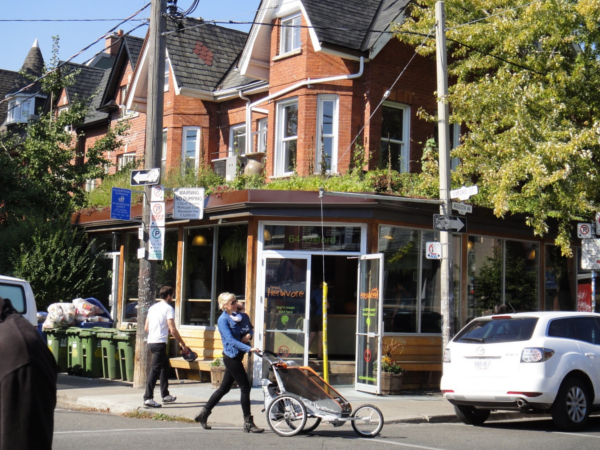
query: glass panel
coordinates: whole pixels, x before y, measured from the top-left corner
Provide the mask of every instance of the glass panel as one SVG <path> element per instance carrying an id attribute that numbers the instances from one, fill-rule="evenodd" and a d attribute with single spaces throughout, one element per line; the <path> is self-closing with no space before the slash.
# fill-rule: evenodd
<path id="1" fill-rule="evenodd" d="M 329 135 L 333 134 L 333 127 L 334 105 L 334 101 L 324 101 L 322 104 L 322 133 L 325 135 Z"/>
<path id="2" fill-rule="evenodd" d="M 419 231 L 388 226 L 381 226 L 380 231 L 378 251 L 384 254 L 384 294 L 383 319 L 385 332 L 393 332 L 414 333 L 418 332 L 417 309 L 417 304 L 419 273 Z"/>
<path id="3" fill-rule="evenodd" d="M 389 164 L 390 168 L 399 172 L 401 172 L 404 166 L 402 152 L 403 144 L 395 143 L 382 138 L 381 144 L 380 163 L 380 168 L 387 168 Z"/>
<path id="4" fill-rule="evenodd" d="M 442 326 L 441 303 L 441 260 L 426 259 L 426 253 L 425 242 L 435 241 L 439 233 L 429 232 L 422 231 L 423 243 L 421 253 L 422 265 L 420 302 L 421 314 L 421 333 L 441 333 Z"/>
<path id="5" fill-rule="evenodd" d="M 378 356 L 378 344 L 379 336 L 373 336 L 369 337 L 368 333 L 380 334 L 378 319 L 380 288 L 379 284 L 380 264 L 379 259 L 360 260 L 359 284 L 358 315 L 357 321 L 358 325 L 357 347 L 357 378 L 356 382 L 373 386 L 377 385 L 377 375 L 376 375 Z"/>
<path id="6" fill-rule="evenodd" d="M 186 130 L 186 139 L 185 148 L 186 154 L 184 155 L 188 158 L 194 158 L 195 160 L 196 154 L 197 138 L 198 130 L 192 129 L 194 130 Z"/>
<path id="7" fill-rule="evenodd" d="M 356 227 L 304 226 L 266 225 L 264 233 L 264 246 L 265 250 L 281 250 L 300 251 L 310 250 L 344 252 L 359 252 L 361 247 L 361 227 Z"/>
<path id="8" fill-rule="evenodd" d="M 294 172 L 296 164 L 297 144 L 297 140 L 292 140 L 290 141 L 284 142 L 284 153 L 285 163 L 284 172 Z"/>
<path id="9" fill-rule="evenodd" d="M 185 238 L 185 249 L 183 277 L 183 296 L 181 304 L 181 325 L 195 325 L 210 326 L 212 297 L 212 279 L 214 228 L 208 228 L 188 229 Z"/>
<path id="10" fill-rule="evenodd" d="M 258 152 L 267 152 L 267 139 L 268 123 L 268 119 L 260 119 L 258 122 L 257 141 L 257 145 L 256 147 Z"/>
<path id="11" fill-rule="evenodd" d="M 26 312 L 26 308 L 25 293 L 22 287 L 18 285 L 12 285 L 8 284 L 0 283 L 0 296 L 4 299 L 9 299 L 14 307 L 19 313 L 23 314 Z"/>
<path id="12" fill-rule="evenodd" d="M 539 318 L 520 318 L 516 317 L 511 319 L 498 319 L 494 320 L 486 319 L 475 320 L 469 323 L 453 340 L 457 342 L 470 343 L 474 344 L 489 343 L 512 342 L 525 341 L 530 340 Z"/>
<path id="13" fill-rule="evenodd" d="M 298 105 L 296 103 L 289 105 L 285 106 L 285 116 L 284 137 L 293 137 L 297 136 L 298 116 Z"/>
<path id="14" fill-rule="evenodd" d="M 382 132 L 381 134 L 382 138 L 389 139 L 401 141 L 404 141 L 403 136 L 403 119 L 404 109 L 382 106 Z"/>
<path id="15" fill-rule="evenodd" d="M 506 260 L 505 265 L 505 302 L 508 312 L 535 311 L 539 311 L 538 298 L 538 269 L 539 247 L 538 243 L 524 242 L 506 240 L 505 243 L 506 248 L 505 255 Z"/>
<path id="16" fill-rule="evenodd" d="M 476 317 L 493 313 L 494 307 L 502 302 L 502 240 L 497 238 L 469 236 L 468 247 L 468 283 L 467 306 L 467 322 Z"/>
<path id="17" fill-rule="evenodd" d="M 234 154 L 240 155 L 245 153 L 246 145 L 246 131 L 245 126 L 241 126 L 243 127 L 238 127 L 233 130 L 233 136 L 232 149 Z"/>
<path id="18" fill-rule="evenodd" d="M 307 283 L 307 273 L 308 261 L 304 259 L 279 259 L 267 258 L 266 262 L 265 275 L 265 314 L 264 318 L 265 350 L 274 352 L 287 359 L 294 359 L 301 363 L 304 358 L 304 345 L 305 341 L 304 322 L 306 315 Z M 268 363 L 264 362 L 263 371 L 268 370 Z"/>

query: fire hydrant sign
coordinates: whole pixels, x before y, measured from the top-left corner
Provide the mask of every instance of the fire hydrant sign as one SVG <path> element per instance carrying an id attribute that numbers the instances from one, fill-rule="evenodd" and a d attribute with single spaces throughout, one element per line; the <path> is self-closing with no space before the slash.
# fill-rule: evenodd
<path id="1" fill-rule="evenodd" d="M 164 245 L 165 227 L 151 227 L 149 237 L 149 245 L 148 260 L 164 260 Z"/>
<path id="2" fill-rule="evenodd" d="M 174 200 L 173 219 L 190 219 L 192 220 L 203 219 L 204 193 L 204 188 L 179 188 L 174 190 Z"/>
<path id="3" fill-rule="evenodd" d="M 150 227 L 165 227 L 165 202 L 151 202 L 151 220 Z"/>

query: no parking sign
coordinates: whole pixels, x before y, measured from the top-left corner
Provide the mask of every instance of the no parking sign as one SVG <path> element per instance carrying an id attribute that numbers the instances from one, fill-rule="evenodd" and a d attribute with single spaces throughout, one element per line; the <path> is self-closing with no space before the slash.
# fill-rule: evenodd
<path id="1" fill-rule="evenodd" d="M 591 238 L 592 236 L 592 224 L 588 223 L 579 223 L 577 226 L 577 232 L 578 238 L 584 239 Z"/>

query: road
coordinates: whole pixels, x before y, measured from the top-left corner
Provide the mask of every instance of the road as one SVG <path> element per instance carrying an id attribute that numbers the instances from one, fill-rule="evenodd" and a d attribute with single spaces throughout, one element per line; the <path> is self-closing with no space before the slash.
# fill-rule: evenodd
<path id="1" fill-rule="evenodd" d="M 208 432 L 195 424 L 120 417 L 116 415 L 63 410 L 58 409 L 56 414 L 54 450 L 104 450 L 108 449 L 131 450 L 144 450 L 166 448 L 180 450 L 195 450 L 199 448 L 218 449 L 261 449 L 284 445 L 300 450 L 330 449 L 334 450 L 369 449 L 383 450 L 392 449 L 457 450 L 485 449 L 512 450 L 519 448 L 547 450 L 573 448 L 580 450 L 597 450 L 600 445 L 600 417 L 593 417 L 587 430 L 577 433 L 567 433 L 557 432 L 550 419 L 534 419 L 491 423 L 479 428 L 458 424 L 406 424 L 386 425 L 380 436 L 373 439 L 364 439 L 356 436 L 349 424 L 336 429 L 329 425 L 322 425 L 314 433 L 288 438 L 279 437 L 268 429 L 262 434 L 249 435 L 241 432 L 241 427 L 215 427 Z"/>

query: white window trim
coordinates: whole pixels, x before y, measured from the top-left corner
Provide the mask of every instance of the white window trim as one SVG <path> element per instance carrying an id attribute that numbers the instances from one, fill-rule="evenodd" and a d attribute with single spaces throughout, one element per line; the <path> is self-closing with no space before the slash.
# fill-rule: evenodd
<path id="1" fill-rule="evenodd" d="M 20 109 L 18 104 L 16 100 L 12 100 L 8 102 L 7 116 L 7 120 L 6 118 L 7 123 L 11 123 L 15 122 L 16 112 Z"/>
<path id="2" fill-rule="evenodd" d="M 320 173 L 321 151 L 322 128 L 323 120 L 323 103 L 327 101 L 334 101 L 333 122 L 332 136 L 333 140 L 331 159 L 331 166 L 327 171 L 327 173 L 337 173 L 338 153 L 339 123 L 339 96 L 331 94 L 322 94 L 318 96 L 317 123 L 317 148 L 315 154 L 315 165 L 314 165 L 316 173 Z"/>
<path id="3" fill-rule="evenodd" d="M 245 123 L 241 124 L 238 124 L 230 127 L 229 140 L 229 156 L 235 156 L 234 139 L 234 132 L 243 129 L 244 131 L 243 135 L 245 136 L 245 140 L 248 139 L 248 134 L 246 128 L 246 124 Z M 246 153 L 246 145 L 244 145 L 244 148 L 238 149 L 239 153 L 238 157 Z"/>
<path id="4" fill-rule="evenodd" d="M 266 153 L 267 151 L 268 126 L 268 118 L 262 118 L 257 121 L 256 141 L 256 151 Z"/>
<path id="5" fill-rule="evenodd" d="M 69 106 L 63 106 L 58 108 L 58 113 L 59 117 L 62 113 L 67 113 L 65 112 L 69 111 Z M 69 133 L 73 131 L 73 129 L 72 125 L 65 125 L 64 130 L 64 131 Z"/>
<path id="6" fill-rule="evenodd" d="M 135 161 L 136 153 L 134 152 L 130 152 L 128 153 L 124 153 L 120 155 L 117 156 L 117 170 L 120 171 L 127 164 L 133 161 Z"/>
<path id="7" fill-rule="evenodd" d="M 300 13 L 296 13 L 281 19 L 279 55 L 283 55 L 290 54 L 296 52 L 301 49 L 302 45 L 301 36 L 301 28 L 298 26 L 301 25 L 302 17 Z M 289 51 L 285 51 L 287 41 L 285 38 L 286 34 L 285 32 L 287 27 L 286 23 L 291 23 L 288 25 L 294 25 L 293 22 L 297 19 L 299 19 L 299 23 L 291 30 L 298 33 L 298 47 L 294 47 L 293 44 L 294 39 L 292 35 L 292 41 Z"/>
<path id="8" fill-rule="evenodd" d="M 194 167 L 197 171 L 199 167 L 200 153 L 201 128 L 196 126 L 184 126 L 182 130 L 182 151 L 181 155 L 182 167 L 182 172 L 187 165 L 187 160 L 192 158 L 187 157 L 186 150 L 187 136 L 187 132 L 191 130 L 196 131 L 196 140 L 194 158 Z"/>
<path id="9" fill-rule="evenodd" d="M 33 114 L 33 110 L 35 107 L 35 97 L 27 98 L 29 97 L 17 97 L 8 102 L 6 122 L 9 123 L 28 123 L 29 117 Z M 26 117 L 23 117 L 24 108 L 23 108 L 25 103 L 28 105 Z"/>
<path id="10" fill-rule="evenodd" d="M 382 106 L 404 110 L 403 119 L 403 136 L 405 137 L 404 141 L 389 139 L 389 142 L 402 145 L 402 162 L 401 173 L 405 172 L 409 172 L 410 152 L 410 122 L 411 108 L 409 105 L 400 103 L 385 101 Z M 388 142 L 388 139 L 382 135 L 380 140 L 383 142 Z"/>
<path id="11" fill-rule="evenodd" d="M 295 104 L 298 109 L 298 98 L 288 99 L 277 104 L 276 121 L 276 134 L 275 157 L 275 176 L 285 176 L 293 174 L 293 171 L 286 172 L 284 171 L 285 165 L 285 158 L 283 153 L 284 147 L 283 149 L 284 122 L 283 120 L 285 115 L 284 112 L 285 107 Z M 290 142 L 293 138 L 286 139 Z M 298 141 L 298 135 L 294 138 Z"/>

